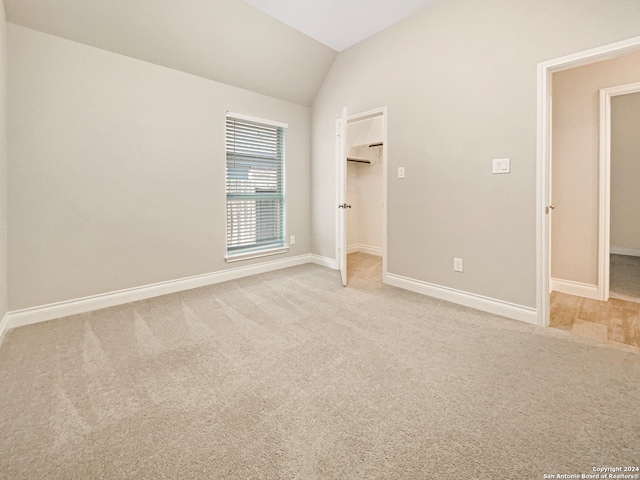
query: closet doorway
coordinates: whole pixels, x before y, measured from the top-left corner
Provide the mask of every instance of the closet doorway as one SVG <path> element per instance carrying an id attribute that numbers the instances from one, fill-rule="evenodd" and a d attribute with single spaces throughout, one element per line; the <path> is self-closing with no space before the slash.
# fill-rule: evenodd
<path id="1" fill-rule="evenodd" d="M 386 126 L 386 107 L 347 117 L 345 109 L 337 124 L 337 153 L 336 160 L 338 173 L 337 251 L 342 282 L 345 287 L 352 282 L 384 282 L 386 270 L 386 169 L 387 162 Z"/>

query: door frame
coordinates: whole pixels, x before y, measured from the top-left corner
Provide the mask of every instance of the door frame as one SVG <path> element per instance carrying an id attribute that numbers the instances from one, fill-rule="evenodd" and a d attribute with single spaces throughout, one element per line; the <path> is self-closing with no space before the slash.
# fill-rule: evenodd
<path id="1" fill-rule="evenodd" d="M 382 107 L 347 116 L 347 124 L 372 118 L 382 117 L 382 137 L 383 144 L 381 162 L 382 160 L 382 190 L 383 204 L 382 233 L 382 279 L 383 283 L 387 283 L 387 202 L 388 156 L 388 145 L 387 124 L 388 117 L 387 106 Z M 344 237 L 345 246 L 341 246 L 341 237 L 340 232 L 341 226 L 339 209 L 337 205 L 339 201 L 340 187 L 343 183 L 346 185 L 346 157 L 342 159 L 339 153 L 336 156 L 336 199 L 335 234 L 336 248 L 335 253 L 338 266 L 340 269 L 340 256 L 341 248 L 346 248 L 346 231 Z M 340 131 L 341 118 L 336 119 L 336 132 Z M 340 150 L 338 146 L 340 138 L 336 137 L 336 153 Z"/>
<path id="2" fill-rule="evenodd" d="M 610 230 L 611 208 L 611 97 L 640 92 L 640 82 L 600 89 L 600 111 L 599 115 L 600 125 L 599 166 L 600 183 L 599 188 L 599 276 L 598 284 L 600 300 L 605 301 L 609 300 L 610 286 Z"/>
<path id="3" fill-rule="evenodd" d="M 347 107 L 343 107 L 341 118 L 336 123 L 336 159 L 337 173 L 336 177 L 338 182 L 336 200 L 338 205 L 337 214 L 337 227 L 336 231 L 337 239 L 337 262 L 342 284 L 346 288 L 348 280 L 346 243 L 347 241 L 347 205 L 346 201 L 347 191 L 347 140 L 348 124 L 347 117 Z"/>
<path id="4" fill-rule="evenodd" d="M 545 327 L 549 326 L 550 316 L 550 218 L 548 211 L 551 198 L 550 184 L 551 180 L 551 98 L 552 74 L 560 71 L 614 58 L 625 54 L 640 50 L 640 36 L 618 42 L 539 63 L 537 69 L 537 131 L 536 218 L 537 296 L 538 325 Z M 603 268 L 599 267 L 599 276 L 604 275 Z M 600 208 L 600 215 L 602 214 L 603 206 L 601 201 Z M 600 184 L 602 189 L 603 178 L 601 174 Z M 600 237 L 604 234 L 600 225 Z"/>

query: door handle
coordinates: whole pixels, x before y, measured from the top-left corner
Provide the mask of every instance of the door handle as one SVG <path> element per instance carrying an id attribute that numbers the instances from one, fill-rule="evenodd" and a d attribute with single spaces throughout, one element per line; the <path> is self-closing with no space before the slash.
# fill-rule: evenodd
<path id="1" fill-rule="evenodd" d="M 553 210 L 555 209 L 555 205 L 553 204 L 551 204 L 546 207 L 546 212 L 548 215 L 549 211 L 549 210 Z"/>
<path id="2" fill-rule="evenodd" d="M 339 208 L 352 208 L 350 204 L 344 203 L 339 205 Z"/>

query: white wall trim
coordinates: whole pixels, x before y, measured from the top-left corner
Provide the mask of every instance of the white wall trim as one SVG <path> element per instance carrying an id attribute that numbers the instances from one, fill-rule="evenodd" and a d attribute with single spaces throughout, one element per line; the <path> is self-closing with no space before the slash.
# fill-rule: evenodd
<path id="1" fill-rule="evenodd" d="M 598 202 L 599 207 L 598 214 L 598 300 L 607 301 L 609 297 L 610 242 L 610 179 L 611 175 L 610 152 L 610 125 L 611 113 L 610 98 L 607 94 L 605 89 L 601 89 L 599 93 L 599 116 L 600 128 L 598 170 L 599 168 Z"/>
<path id="2" fill-rule="evenodd" d="M 515 304 L 475 294 L 433 284 L 409 278 L 394 274 L 387 273 L 385 283 L 394 286 L 469 307 L 528 323 L 538 325 L 538 315 L 536 309 Z"/>
<path id="3" fill-rule="evenodd" d="M 640 249 L 633 248 L 617 247 L 612 247 L 614 246 L 610 247 L 610 252 L 611 254 L 622 255 L 640 257 Z"/>
<path id="4" fill-rule="evenodd" d="M 283 122 L 276 121 L 242 114 L 235 113 L 227 111 L 226 117 L 229 117 L 252 122 L 259 123 L 283 128 L 288 129 L 288 124 Z"/>
<path id="5" fill-rule="evenodd" d="M 247 253 L 247 252 L 238 254 L 230 255 L 225 255 L 225 261 L 228 263 L 234 263 L 236 262 L 259 258 L 286 253 L 289 251 L 289 246 L 284 246 L 286 247 L 282 247 L 265 250 L 251 252 Z"/>
<path id="6" fill-rule="evenodd" d="M 360 245 L 359 248 L 359 252 L 364 253 L 371 255 L 383 257 L 383 249 L 380 247 L 376 247 L 364 245 Z"/>
<path id="7" fill-rule="evenodd" d="M 347 254 L 356 253 L 364 253 L 376 256 L 383 257 L 383 250 L 381 247 L 377 247 L 359 244 L 355 244 L 347 247 Z"/>
<path id="8" fill-rule="evenodd" d="M 8 312 L 0 324 L 0 340 L 3 332 L 9 329 L 109 307 L 200 287 L 206 286 L 250 276 L 309 263 L 317 263 L 312 255 L 307 254 L 253 265 L 240 267 L 143 286 L 120 290 L 46 305 Z"/>
<path id="9" fill-rule="evenodd" d="M 609 298 L 610 284 L 610 260 L 611 190 L 611 97 L 621 95 L 640 92 L 640 82 L 600 89 L 600 107 L 599 118 L 600 124 L 599 155 L 599 239 L 598 260 L 599 274 L 598 283 L 600 299 L 606 302 Z"/>
<path id="10" fill-rule="evenodd" d="M 552 278 L 551 281 L 551 290 L 562 293 L 598 300 L 600 300 L 600 293 L 597 285 L 588 284 L 567 280 Z"/>
<path id="11" fill-rule="evenodd" d="M 338 264 L 337 260 L 326 257 L 321 256 L 314 254 L 310 254 L 310 262 L 317 265 L 326 267 L 334 270 L 338 270 Z"/>
<path id="12" fill-rule="evenodd" d="M 6 331 L 10 328 L 8 327 L 9 317 L 9 312 L 7 312 L 0 321 L 0 345 L 1 345 L 4 338 Z"/>
<path id="13" fill-rule="evenodd" d="M 550 270 L 550 221 L 546 209 L 551 202 L 550 182 L 551 174 L 550 168 L 551 154 L 551 93 L 552 73 L 612 58 L 628 53 L 640 50 L 640 36 L 622 41 L 550 60 L 538 64 L 537 76 L 537 149 L 536 196 L 536 221 L 537 287 L 537 302 L 538 324 L 549 327 L 550 316 L 549 309 L 550 300 L 549 296 Z"/>

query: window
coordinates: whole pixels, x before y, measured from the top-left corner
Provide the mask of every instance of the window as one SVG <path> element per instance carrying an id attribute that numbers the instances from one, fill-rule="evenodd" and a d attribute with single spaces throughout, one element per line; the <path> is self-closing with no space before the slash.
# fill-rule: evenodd
<path id="1" fill-rule="evenodd" d="M 283 252 L 287 250 L 285 239 L 285 137 L 287 125 L 229 113 L 226 120 L 226 167 L 227 261 Z"/>

